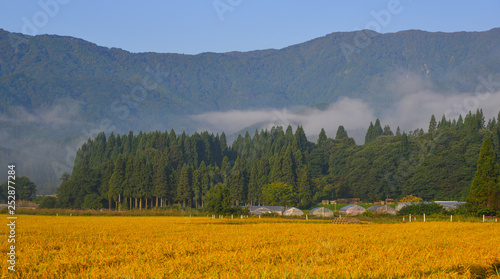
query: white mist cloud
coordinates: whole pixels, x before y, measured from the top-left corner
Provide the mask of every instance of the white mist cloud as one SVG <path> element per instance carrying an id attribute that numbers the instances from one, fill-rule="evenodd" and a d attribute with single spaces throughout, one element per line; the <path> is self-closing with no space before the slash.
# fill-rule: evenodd
<path id="1" fill-rule="evenodd" d="M 224 112 L 209 112 L 191 117 L 199 126 L 200 131 L 208 130 L 214 132 L 225 132 L 230 135 L 246 128 L 257 129 L 269 129 L 273 126 L 286 126 L 290 125 L 294 128 L 298 125 L 302 125 L 307 135 L 309 140 L 315 140 L 323 127 L 329 137 L 335 137 L 338 126 L 343 125 L 346 129 L 349 135 L 355 139 L 356 143 L 363 144 L 366 131 L 370 123 L 379 118 L 383 126 L 388 125 L 395 134 L 398 125 L 402 131 L 412 131 L 418 128 L 427 131 L 431 115 L 434 114 L 439 122 L 444 113 L 448 119 L 458 118 L 459 115 L 465 116 L 470 110 L 474 112 L 478 109 L 483 109 L 486 120 L 495 117 L 500 109 L 500 92 L 479 94 L 467 93 L 444 95 L 428 91 L 418 91 L 414 93 L 405 92 L 395 104 L 389 109 L 377 114 L 368 102 L 358 99 L 344 98 L 332 104 L 325 110 L 305 107 L 290 109 L 275 110 L 271 109 L 257 110 L 235 110 Z"/>
<path id="2" fill-rule="evenodd" d="M 374 113 L 367 103 L 358 99 L 343 98 L 337 102 L 333 103 L 325 110 L 304 107 L 291 109 L 273 110 L 274 109 L 254 110 L 247 110 L 245 111 L 235 110 L 224 112 L 210 112 L 194 116 L 191 118 L 200 124 L 200 130 L 223 131 L 230 134 L 235 133 L 249 127 L 256 129 L 269 129 L 273 126 L 286 126 L 291 125 L 295 128 L 298 125 L 302 125 L 308 137 L 315 138 L 323 127 L 329 136 L 334 137 L 339 125 L 344 125 L 350 135 L 361 129 L 366 129 L 370 121 L 375 119 Z"/>
<path id="3" fill-rule="evenodd" d="M 57 128 L 62 125 L 69 124 L 73 124 L 74 120 L 80 115 L 80 105 L 77 101 L 71 100 L 65 100 L 46 108 L 39 108 L 29 111 L 24 106 L 17 106 L 13 107 L 6 113 L 0 116 L 0 122 L 7 122 L 19 124 L 33 124 L 52 127 L 50 128 Z"/>
<path id="4" fill-rule="evenodd" d="M 486 120 L 495 117 L 500 109 L 500 92 L 476 94 L 474 93 L 465 93 L 449 95 L 443 95 L 428 91 L 423 91 L 406 95 L 393 106 L 393 108 L 382 113 L 381 121 L 391 126 L 393 129 L 398 126 L 402 129 L 408 131 L 421 128 L 427 131 L 432 113 L 434 114 L 438 122 L 444 114 L 449 119 L 457 119 L 459 115 L 465 116 L 470 111 L 474 112 L 478 109 L 482 109 L 485 116 Z"/>

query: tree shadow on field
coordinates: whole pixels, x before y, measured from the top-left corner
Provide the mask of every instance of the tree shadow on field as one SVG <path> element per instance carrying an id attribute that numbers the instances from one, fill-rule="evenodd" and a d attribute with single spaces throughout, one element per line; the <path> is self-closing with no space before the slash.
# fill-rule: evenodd
<path id="1" fill-rule="evenodd" d="M 500 278 L 500 260 L 495 260 L 492 264 L 486 265 L 457 265 L 450 268 L 447 268 L 436 270 L 429 272 L 421 272 L 420 275 L 425 276 L 434 275 L 444 273 L 456 273 L 460 275 L 465 276 L 468 278 L 483 278 L 487 279 L 496 278 Z"/>

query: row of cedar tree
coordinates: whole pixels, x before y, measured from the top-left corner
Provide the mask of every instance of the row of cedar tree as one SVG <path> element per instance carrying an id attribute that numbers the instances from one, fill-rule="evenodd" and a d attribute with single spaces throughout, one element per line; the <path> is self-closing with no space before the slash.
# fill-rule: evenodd
<path id="1" fill-rule="evenodd" d="M 406 133 L 400 133 L 399 126 L 395 134 L 388 125 L 383 128 L 379 120 L 369 126 L 364 145 L 357 145 L 347 134 L 343 126 L 339 127 L 335 138 L 327 138 L 323 129 L 316 143 L 309 142 L 302 127 L 297 127 L 294 132 L 290 126 L 285 130 L 281 127 L 240 136 L 228 147 L 224 133 L 219 136 L 207 132 L 177 135 L 174 131 L 118 135 L 101 133 L 95 139 L 91 139 L 78 150 L 72 174 L 65 174 L 57 191 L 60 206 L 72 208 L 100 208 L 105 207 L 120 208 L 146 208 L 176 204 L 194 207 L 203 207 L 205 194 L 217 183 L 224 183 L 229 187 L 231 202 L 235 205 L 262 203 L 262 186 L 269 183 L 282 182 L 293 186 L 297 206 L 304 206 L 325 199 L 334 199 L 340 197 L 358 197 L 367 202 L 402 197 L 411 194 L 427 200 L 465 200 L 468 195 L 476 169 L 480 149 L 485 136 L 490 135 L 497 162 L 500 156 L 500 124 L 493 118 L 486 123 L 481 110 L 450 121 L 444 117 L 438 122 L 433 115 L 426 133 L 422 128 Z"/>

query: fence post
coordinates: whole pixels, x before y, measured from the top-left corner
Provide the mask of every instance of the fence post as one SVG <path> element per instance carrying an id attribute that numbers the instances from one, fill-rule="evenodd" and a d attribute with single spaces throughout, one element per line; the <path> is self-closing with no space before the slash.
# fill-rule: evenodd
<path id="1" fill-rule="evenodd" d="M 306 215 L 306 220 L 308 220 L 308 215 Z"/>
<path id="2" fill-rule="evenodd" d="M 412 222 L 412 216 L 413 215 L 409 214 L 409 222 Z"/>
<path id="3" fill-rule="evenodd" d="M 452 223 L 453 219 L 453 215 L 450 215 L 450 220 Z"/>
<path id="4" fill-rule="evenodd" d="M 403 218 L 403 224 L 405 221 L 405 216 L 407 215 L 404 215 Z"/>
<path id="5" fill-rule="evenodd" d="M 423 222 L 426 222 L 426 217 L 424 212 L 423 217 Z"/>
<path id="6" fill-rule="evenodd" d="M 485 222 L 485 215 L 483 215 L 483 222 Z"/>

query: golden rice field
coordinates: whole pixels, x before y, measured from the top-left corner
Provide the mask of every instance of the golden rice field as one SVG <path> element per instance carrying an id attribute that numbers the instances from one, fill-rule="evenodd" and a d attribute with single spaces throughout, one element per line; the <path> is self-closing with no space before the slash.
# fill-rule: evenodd
<path id="1" fill-rule="evenodd" d="M 500 223 L 461 223 L 439 222 L 392 224 L 341 225 L 308 220 L 260 219 L 227 220 L 192 217 L 82 217 L 30 216 L 20 215 L 17 220 L 17 260 L 15 273 L 7 270 L 8 263 L 3 258 L 0 262 L 2 278 L 476 278 L 497 278 L 500 271 Z M 8 251 L 7 230 L 4 224 L 1 233 L 0 252 L 5 258 Z M 0 218 L 7 223 L 5 214 Z"/>

